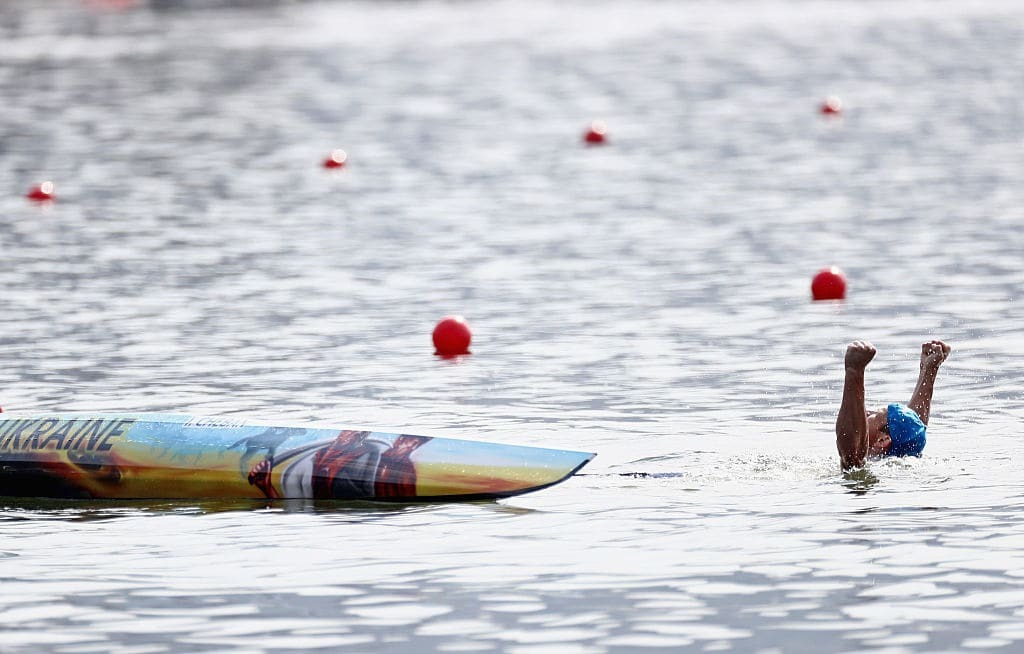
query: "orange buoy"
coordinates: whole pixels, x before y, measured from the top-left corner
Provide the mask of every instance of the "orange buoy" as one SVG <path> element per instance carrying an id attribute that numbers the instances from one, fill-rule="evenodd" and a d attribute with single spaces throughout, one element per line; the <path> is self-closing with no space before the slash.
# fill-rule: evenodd
<path id="1" fill-rule="evenodd" d="M 816 274 L 812 281 L 811 288 L 813 300 L 817 301 L 822 300 L 840 300 L 845 298 L 846 290 L 846 280 L 844 275 L 838 267 L 833 266 L 828 268 L 823 269 Z"/>
<path id="2" fill-rule="evenodd" d="M 38 202 L 50 201 L 54 199 L 54 184 L 50 181 L 45 181 L 31 188 L 26 194 L 27 198 Z"/>
<path id="3" fill-rule="evenodd" d="M 827 96 L 820 106 L 820 113 L 827 115 L 838 115 L 842 113 L 842 101 L 837 96 Z"/>
<path id="4" fill-rule="evenodd" d="M 328 157 L 324 160 L 323 165 L 326 168 L 335 169 L 345 167 L 347 160 L 347 154 L 344 150 L 336 149 L 331 151 Z"/>
<path id="5" fill-rule="evenodd" d="M 591 145 L 602 144 L 606 142 L 607 134 L 607 125 L 602 121 L 596 120 L 591 122 L 590 126 L 584 135 L 584 140 L 586 143 Z"/>
<path id="6" fill-rule="evenodd" d="M 440 320 L 433 331 L 432 337 L 435 348 L 435 354 L 442 356 L 456 356 L 470 353 L 468 349 L 471 341 L 471 331 L 464 318 L 457 315 L 449 315 Z"/>

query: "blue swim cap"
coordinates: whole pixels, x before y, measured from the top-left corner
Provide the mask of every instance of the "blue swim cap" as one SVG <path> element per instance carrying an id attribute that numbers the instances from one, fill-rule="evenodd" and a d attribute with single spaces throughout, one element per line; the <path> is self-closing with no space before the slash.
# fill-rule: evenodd
<path id="1" fill-rule="evenodd" d="M 888 452 L 887 456 L 920 456 L 926 444 L 926 426 L 921 420 L 917 413 L 902 404 L 889 404 L 887 408 L 887 423 L 892 443 Z"/>

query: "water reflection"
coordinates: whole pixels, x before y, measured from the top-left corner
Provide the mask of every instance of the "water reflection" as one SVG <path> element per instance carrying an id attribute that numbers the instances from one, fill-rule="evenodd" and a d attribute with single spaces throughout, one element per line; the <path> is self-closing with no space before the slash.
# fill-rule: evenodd
<path id="1" fill-rule="evenodd" d="M 864 495 L 871 491 L 879 482 L 879 478 L 870 470 L 866 468 L 861 468 L 853 470 L 842 472 L 843 480 L 842 484 L 852 493 L 856 495 Z"/>
<path id="2" fill-rule="evenodd" d="M 447 507 L 452 503 L 436 502 L 374 502 L 358 500 L 347 501 L 292 499 L 287 500 L 237 499 L 177 500 L 66 500 L 42 498 L 1 498 L 0 503 L 0 522 L 10 522 L 40 520 L 60 520 L 86 522 L 145 516 L 174 515 L 206 515 L 230 513 L 261 513 L 314 514 L 360 520 L 383 519 L 392 514 L 405 514 L 430 511 Z M 499 515 L 522 515 L 533 513 L 534 509 L 503 504 L 492 500 L 478 500 L 459 503 L 480 508 Z"/>

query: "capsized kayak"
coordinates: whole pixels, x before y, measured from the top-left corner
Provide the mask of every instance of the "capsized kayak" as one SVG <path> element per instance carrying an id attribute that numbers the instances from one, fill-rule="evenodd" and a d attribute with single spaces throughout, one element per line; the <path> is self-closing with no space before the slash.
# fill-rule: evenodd
<path id="1" fill-rule="evenodd" d="M 0 413 L 0 496 L 131 499 L 140 498 L 244 498 L 367 499 L 397 501 L 484 499 L 512 496 L 553 485 L 571 476 L 594 457 L 592 453 L 393 433 L 312 426 L 281 426 L 255 423 L 231 417 L 209 417 L 169 414 L 73 413 L 20 415 Z"/>

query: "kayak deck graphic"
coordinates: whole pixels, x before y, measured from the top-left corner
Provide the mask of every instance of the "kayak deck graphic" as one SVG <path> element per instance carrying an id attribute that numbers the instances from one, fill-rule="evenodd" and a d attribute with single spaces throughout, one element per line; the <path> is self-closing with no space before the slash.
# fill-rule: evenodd
<path id="1" fill-rule="evenodd" d="M 593 458 L 591 453 L 374 431 L 257 424 L 230 418 L 209 418 L 167 414 L 49 414 L 18 416 L 0 413 L 0 496 L 131 499 L 143 498 L 219 498 L 420 500 L 498 498 L 529 492 L 564 481 Z"/>

